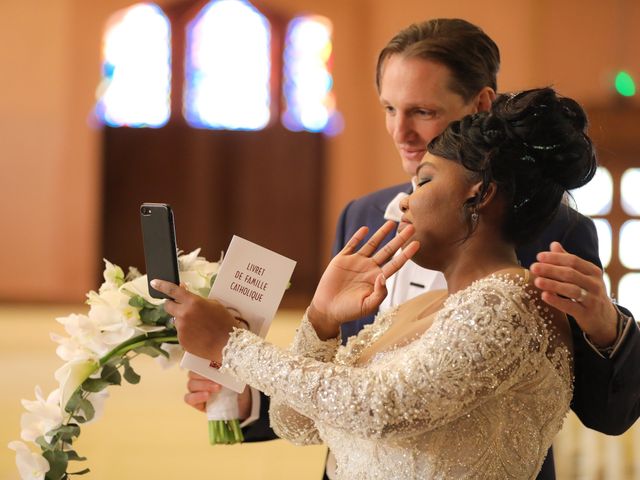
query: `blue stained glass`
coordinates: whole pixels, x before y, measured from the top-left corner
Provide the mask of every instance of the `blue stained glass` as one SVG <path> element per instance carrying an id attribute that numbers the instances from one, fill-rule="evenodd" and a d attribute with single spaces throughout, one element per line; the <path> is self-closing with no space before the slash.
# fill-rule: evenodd
<path id="1" fill-rule="evenodd" d="M 247 130 L 256 130 L 264 128 L 270 120 L 270 25 L 266 18 L 249 2 L 241 0 L 218 0 L 209 2 L 187 27 L 186 81 L 184 100 L 184 115 L 190 125 L 202 128 Z"/>

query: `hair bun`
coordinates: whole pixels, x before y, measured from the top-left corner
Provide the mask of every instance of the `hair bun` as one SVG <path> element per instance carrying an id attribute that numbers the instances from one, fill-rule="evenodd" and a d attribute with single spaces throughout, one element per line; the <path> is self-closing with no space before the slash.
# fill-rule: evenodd
<path id="1" fill-rule="evenodd" d="M 498 117 L 490 113 L 485 116 L 480 117 L 482 136 L 488 147 L 499 147 L 506 138 L 506 131 L 504 122 Z"/>
<path id="2" fill-rule="evenodd" d="M 524 147 L 525 154 L 518 157 L 532 168 L 537 170 L 541 178 L 551 180 L 566 190 L 577 188 L 587 183 L 594 176 L 596 167 L 595 156 L 591 142 L 586 134 L 587 120 L 583 110 L 575 100 L 558 96 L 551 87 L 521 92 L 515 95 L 503 95 L 498 98 L 492 110 L 493 115 L 501 119 L 506 126 L 507 136 L 513 139 L 519 139 Z"/>

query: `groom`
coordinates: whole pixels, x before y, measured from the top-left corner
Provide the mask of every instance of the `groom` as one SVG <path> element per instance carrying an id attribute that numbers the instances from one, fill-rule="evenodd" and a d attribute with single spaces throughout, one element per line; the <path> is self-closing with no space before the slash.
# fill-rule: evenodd
<path id="1" fill-rule="evenodd" d="M 631 426 L 639 414 L 640 380 L 640 338 L 637 327 L 629 312 L 612 304 L 606 295 L 597 250 L 597 239 L 593 222 L 564 205 L 550 227 L 534 242 L 517 250 L 522 265 L 537 275 L 536 285 L 545 291 L 544 300 L 570 315 L 575 353 L 575 388 L 572 408 L 586 426 L 608 434 L 620 434 Z M 376 84 L 385 113 L 387 130 L 398 149 L 404 170 L 411 179 L 426 150 L 426 145 L 452 121 L 468 114 L 489 109 L 497 91 L 496 79 L 500 61 L 498 47 L 481 29 L 461 19 L 437 19 L 410 26 L 396 35 L 380 53 L 376 73 Z M 372 233 L 387 219 L 399 220 L 399 201 L 413 190 L 410 182 L 376 192 L 352 202 L 344 209 L 338 222 L 334 253 L 340 250 L 359 226 L 367 225 Z M 381 308 L 389 308 L 430 289 L 445 288 L 441 274 L 409 264 L 387 282 L 388 296 Z M 244 428 L 246 441 L 257 441 L 276 438 L 268 424 L 268 399 L 262 395 L 259 403 L 260 419 Z M 186 402 L 199 408 L 216 386 L 207 381 L 192 377 L 188 386 L 191 393 L 185 397 Z M 343 340 L 354 334 L 373 318 L 364 318 L 342 327 Z M 549 454 L 538 479 L 554 479 L 553 458 Z M 257 397 L 254 392 L 251 406 L 254 414 L 258 411 Z M 326 474 L 331 475 L 331 457 Z"/>

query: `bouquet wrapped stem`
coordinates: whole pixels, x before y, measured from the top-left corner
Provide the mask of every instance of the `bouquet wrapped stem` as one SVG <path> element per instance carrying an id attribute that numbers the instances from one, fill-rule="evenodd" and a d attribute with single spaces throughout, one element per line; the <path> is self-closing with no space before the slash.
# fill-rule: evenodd
<path id="1" fill-rule="evenodd" d="M 211 397 L 207 403 L 207 414 L 209 421 L 209 440 L 211 445 L 240 443 L 244 440 L 239 421 L 239 413 L 236 393 L 228 388 L 223 387 L 219 392 Z"/>

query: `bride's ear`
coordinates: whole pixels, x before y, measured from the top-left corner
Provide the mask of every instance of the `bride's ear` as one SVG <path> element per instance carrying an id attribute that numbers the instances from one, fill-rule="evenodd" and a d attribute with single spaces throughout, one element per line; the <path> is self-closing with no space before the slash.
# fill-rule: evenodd
<path id="1" fill-rule="evenodd" d="M 483 182 L 481 181 L 472 185 L 470 190 L 470 194 L 467 200 L 467 203 L 473 203 L 478 209 L 482 209 L 492 202 L 495 197 L 497 193 L 497 185 L 493 182 L 490 183 L 484 192 L 482 192 L 482 186 Z"/>

